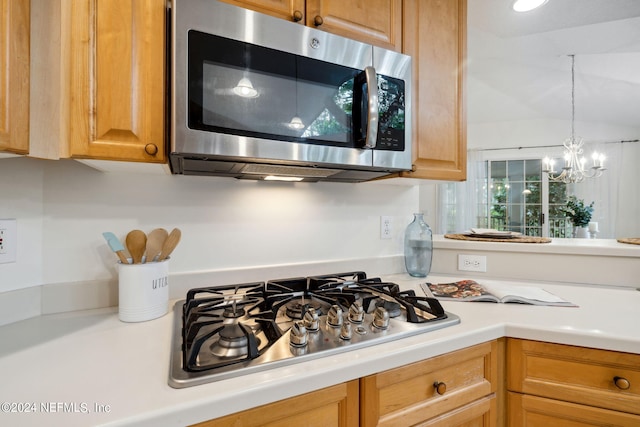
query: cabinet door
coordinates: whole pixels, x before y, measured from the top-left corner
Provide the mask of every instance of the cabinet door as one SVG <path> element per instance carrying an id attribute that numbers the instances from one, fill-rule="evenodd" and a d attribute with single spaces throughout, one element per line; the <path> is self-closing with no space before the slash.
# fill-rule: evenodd
<path id="1" fill-rule="evenodd" d="M 30 2 L 26 0 L 0 0 L 0 149 L 17 153 L 24 154 L 28 152 L 29 144 L 29 99 L 30 11 Z"/>
<path id="2" fill-rule="evenodd" d="M 305 20 L 305 0 L 221 0 L 222 2 L 231 4 L 280 18 L 304 24 Z"/>
<path id="3" fill-rule="evenodd" d="M 463 418 L 484 419 L 486 414 L 490 415 L 491 421 L 481 425 L 494 425 L 497 413 L 490 410 L 490 400 L 494 398 L 498 385 L 498 349 L 496 341 L 471 347 L 377 374 L 362 378 L 360 385 L 361 398 L 360 417 L 362 426 L 393 426 L 424 425 L 452 425 L 443 420 L 444 414 L 451 416 L 448 420 L 456 419 L 464 426 Z M 486 402 L 466 411 L 471 403 L 486 398 Z M 457 412 L 465 412 L 464 417 Z"/>
<path id="4" fill-rule="evenodd" d="M 321 427 L 331 426 L 342 427 L 357 427 L 359 422 L 358 417 L 358 380 L 347 382 L 317 391 L 298 396 L 231 415 L 197 424 L 198 427 L 230 427 L 234 426 L 253 427 L 288 427 L 292 426 Z"/>
<path id="5" fill-rule="evenodd" d="M 80 158 L 157 162 L 166 162 L 165 147 L 165 0 L 71 0 L 70 5 L 70 19 L 69 120 L 70 156 Z"/>
<path id="6" fill-rule="evenodd" d="M 306 20 L 307 26 L 315 27 L 322 30 L 390 49 L 400 51 L 402 42 L 402 0 L 307 0 Z"/>
<path id="7" fill-rule="evenodd" d="M 460 181 L 466 180 L 466 126 L 465 71 L 464 66 L 466 55 L 466 0 L 405 0 L 404 12 L 404 53 L 413 56 L 413 142 L 414 170 L 400 175 L 415 178 Z"/>
<path id="8" fill-rule="evenodd" d="M 552 427 L 608 426 L 629 427 L 636 427 L 640 425 L 640 416 L 631 414 L 550 399 L 508 392 L 509 427 Z"/>
<path id="9" fill-rule="evenodd" d="M 516 339 L 510 338 L 507 343 L 508 377 L 508 390 L 540 396 L 640 415 L 640 355 L 627 353 Z"/>

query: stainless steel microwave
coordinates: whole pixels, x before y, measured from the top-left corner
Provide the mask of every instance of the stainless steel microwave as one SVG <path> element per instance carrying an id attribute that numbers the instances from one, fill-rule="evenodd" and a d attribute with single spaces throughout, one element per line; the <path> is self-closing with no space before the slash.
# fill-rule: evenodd
<path id="1" fill-rule="evenodd" d="M 225 176 L 240 178 L 285 180 L 361 182 L 411 168 L 411 116 L 407 108 L 411 105 L 411 58 L 405 55 L 213 0 L 173 0 L 171 7 L 171 107 L 170 165 L 174 174 Z"/>

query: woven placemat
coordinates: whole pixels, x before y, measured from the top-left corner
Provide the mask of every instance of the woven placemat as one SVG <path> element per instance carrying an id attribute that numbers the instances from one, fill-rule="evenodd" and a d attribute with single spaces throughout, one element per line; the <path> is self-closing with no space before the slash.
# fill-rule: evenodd
<path id="1" fill-rule="evenodd" d="M 619 241 L 617 242 L 629 244 L 640 245 L 640 238 L 620 238 L 616 240 Z"/>
<path id="2" fill-rule="evenodd" d="M 549 238 L 544 237 L 526 236 L 510 238 L 507 239 L 503 238 L 493 238 L 475 237 L 462 234 L 445 234 L 445 238 L 460 240 L 477 241 L 492 242 L 515 243 L 550 243 L 552 240 Z"/>

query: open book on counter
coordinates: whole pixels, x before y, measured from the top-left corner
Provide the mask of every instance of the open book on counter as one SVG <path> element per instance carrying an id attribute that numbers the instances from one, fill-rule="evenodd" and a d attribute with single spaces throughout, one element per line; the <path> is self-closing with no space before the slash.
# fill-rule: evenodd
<path id="1" fill-rule="evenodd" d="M 501 285 L 492 284 L 488 285 L 479 283 L 473 280 L 461 280 L 456 282 L 440 284 L 427 283 L 421 284 L 421 286 L 426 295 L 444 301 L 478 301 L 502 303 L 517 303 L 537 305 L 556 306 L 577 307 L 578 306 L 557 296 L 539 287 L 527 286 L 514 286 L 499 284 Z"/>

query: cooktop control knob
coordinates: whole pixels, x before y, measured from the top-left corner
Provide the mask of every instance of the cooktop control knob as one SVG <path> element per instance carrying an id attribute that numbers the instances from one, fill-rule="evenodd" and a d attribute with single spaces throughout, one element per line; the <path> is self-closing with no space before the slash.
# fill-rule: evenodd
<path id="1" fill-rule="evenodd" d="M 362 305 L 361 305 L 357 303 L 352 303 L 349 309 L 349 318 L 350 322 L 359 324 L 363 322 L 364 318 L 364 311 Z"/>
<path id="2" fill-rule="evenodd" d="M 388 311 L 383 307 L 377 307 L 374 312 L 373 326 L 379 329 L 387 329 L 390 321 L 390 317 Z"/>
<path id="3" fill-rule="evenodd" d="M 307 345 L 308 339 L 308 333 L 302 321 L 295 321 L 290 330 L 290 344 L 297 347 L 302 347 Z"/>
<path id="4" fill-rule="evenodd" d="M 319 330 L 319 316 L 314 308 L 309 308 L 304 315 L 303 319 L 303 323 L 307 330 L 313 332 Z"/>
<path id="5" fill-rule="evenodd" d="M 346 340 L 350 340 L 352 337 L 352 324 L 349 322 L 344 322 L 341 328 L 340 337 L 341 339 Z"/>
<path id="6" fill-rule="evenodd" d="M 329 326 L 336 327 L 340 327 L 343 323 L 343 311 L 340 306 L 336 305 L 332 305 L 327 315 L 327 322 Z"/>

